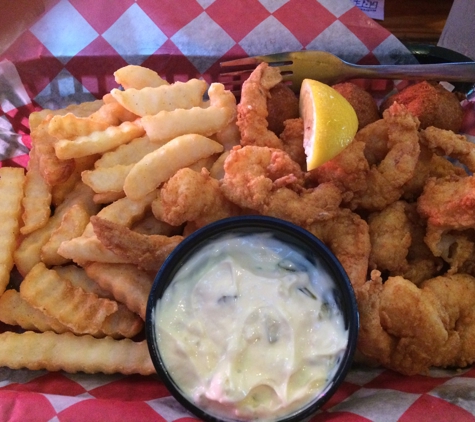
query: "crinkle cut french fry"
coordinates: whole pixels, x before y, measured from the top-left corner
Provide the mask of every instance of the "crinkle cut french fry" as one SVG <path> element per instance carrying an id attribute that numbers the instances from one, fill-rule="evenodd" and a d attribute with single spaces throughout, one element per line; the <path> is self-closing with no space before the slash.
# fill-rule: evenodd
<path id="1" fill-rule="evenodd" d="M 46 225 L 24 237 L 21 243 L 14 252 L 14 262 L 19 272 L 24 276 L 31 270 L 35 264 L 41 261 L 41 248 L 49 239 L 53 231 L 60 226 L 62 218 L 67 211 L 75 204 L 81 204 L 87 209 L 89 214 L 95 214 L 100 207 L 92 201 L 93 192 L 89 187 L 80 182 L 75 187 L 64 200 L 56 209 L 54 214 L 48 221 Z"/>
<path id="2" fill-rule="evenodd" d="M 152 235 L 160 235 L 171 236 L 181 234 L 183 228 L 180 226 L 173 226 L 163 221 L 156 218 L 152 212 L 151 208 L 143 218 L 132 225 L 131 228 L 134 231 L 141 234 Z"/>
<path id="3" fill-rule="evenodd" d="M 91 187 L 95 193 L 118 192 L 122 192 L 125 179 L 132 168 L 134 164 L 123 165 L 119 164 L 111 167 L 101 167 L 91 170 L 84 171 L 81 176 L 84 183 Z"/>
<path id="4" fill-rule="evenodd" d="M 31 306 L 28 302 L 23 299 L 18 291 L 11 289 L 4 292 L 0 297 L 0 319 L 3 323 L 15 326 L 17 325 L 26 330 L 39 331 L 43 332 L 48 331 L 53 331 L 57 333 L 63 333 L 69 331 L 69 329 L 54 318 L 47 315 L 41 311 Z"/>
<path id="5" fill-rule="evenodd" d="M 84 291 L 95 294 L 99 297 L 110 299 L 114 299 L 113 295 L 107 290 L 101 288 L 98 283 L 88 276 L 84 268 L 72 264 L 68 265 L 58 266 L 51 268 L 58 273 L 60 277 L 69 281 L 73 286 L 82 288 Z"/>
<path id="6" fill-rule="evenodd" d="M 239 128 L 237 125 L 236 120 L 234 120 L 222 129 L 216 133 L 215 138 L 220 143 L 224 146 L 225 151 L 229 151 L 235 146 L 240 145 L 241 136 Z"/>
<path id="7" fill-rule="evenodd" d="M 28 234 L 44 226 L 47 222 L 51 214 L 51 205 L 52 199 L 51 188 L 44 180 L 40 173 L 38 159 L 35 153 L 35 148 L 33 147 L 30 153 L 24 188 L 24 196 L 22 200 L 23 213 L 22 214 L 22 220 L 23 224 L 20 229 L 21 234 Z"/>
<path id="8" fill-rule="evenodd" d="M 98 263 L 96 262 L 89 265 L 85 268 L 86 274 L 98 283 L 103 289 L 111 292 L 116 300 L 125 304 L 131 310 L 135 312 L 145 320 L 147 302 L 153 281 L 153 277 L 148 273 L 139 269 L 136 265 L 128 264 L 116 264 Z"/>
<path id="9" fill-rule="evenodd" d="M 0 322 L 14 326 L 19 326 L 26 330 L 45 332 L 46 331 L 53 331 L 57 333 L 62 333 L 71 331 L 69 328 L 62 324 L 55 318 L 49 316 L 40 310 L 31 306 L 16 290 L 8 289 L 0 298 Z M 118 310 L 105 318 L 100 330 L 90 334 L 96 337 L 110 336 L 114 338 L 131 338 L 139 334 L 143 327 L 143 321 L 141 317 L 130 310 L 123 304 L 118 304 Z"/>
<path id="10" fill-rule="evenodd" d="M 139 334 L 142 330 L 144 325 L 143 319 L 138 315 L 129 309 L 124 304 L 118 303 L 118 310 L 106 318 L 101 328 L 101 332 L 107 336 L 115 338 L 132 338 Z"/>
<path id="11" fill-rule="evenodd" d="M 86 117 L 90 115 L 99 109 L 103 104 L 103 100 L 94 100 L 94 101 L 79 103 L 81 104 L 73 104 L 62 109 L 53 110 L 49 109 L 44 109 L 36 112 L 32 112 L 29 117 L 29 123 L 30 131 L 32 131 L 49 115 L 63 115 L 68 113 L 72 113 L 79 117 Z"/>
<path id="12" fill-rule="evenodd" d="M 69 281 L 62 279 L 54 270 L 50 270 L 40 261 L 26 276 L 20 286 L 21 297 L 36 308 L 40 309 L 48 315 L 55 318 L 77 334 L 94 334 L 99 331 L 106 317 L 117 311 L 118 307 L 117 302 L 102 298 L 75 287 Z"/>
<path id="13" fill-rule="evenodd" d="M 117 126 L 124 122 L 131 122 L 137 119 L 138 116 L 126 109 L 114 99 L 110 93 L 103 96 L 104 105 L 98 110 L 95 113 L 91 114 L 90 119 L 99 121 L 107 123 L 110 126 Z"/>
<path id="14" fill-rule="evenodd" d="M 207 169 L 209 171 L 218 157 L 221 155 L 219 154 L 213 154 L 213 155 L 206 157 L 203 158 L 188 166 L 188 168 L 197 172 L 200 173 L 203 168 Z"/>
<path id="15" fill-rule="evenodd" d="M 90 215 L 87 209 L 83 206 L 79 204 L 75 204 L 65 212 L 58 227 L 52 232 L 50 238 L 41 248 L 41 259 L 47 266 L 67 264 L 68 260 L 57 253 L 59 247 L 62 242 L 80 236 L 89 222 Z"/>
<path id="16" fill-rule="evenodd" d="M 123 188 L 127 196 L 132 199 L 138 200 L 152 192 L 179 170 L 192 164 L 201 159 L 223 151 L 223 146 L 217 142 L 203 136 L 196 134 L 186 134 L 175 138 L 158 149 L 148 154 L 136 164 L 135 164 L 126 177 Z"/>
<path id="17" fill-rule="evenodd" d="M 79 136 L 86 136 L 96 131 L 102 131 L 109 127 L 107 123 L 91 119 L 87 117 L 78 117 L 71 113 L 53 116 L 50 121 L 48 127 L 48 133 L 58 139 L 72 139 Z"/>
<path id="18" fill-rule="evenodd" d="M 141 317 L 127 308 L 125 305 L 119 302 L 117 311 L 107 317 L 101 327 L 100 332 L 93 334 L 95 338 L 104 335 L 116 338 L 131 338 L 138 334 L 143 329 L 143 321 Z M 86 292 L 95 294 L 99 297 L 110 299 L 114 299 L 113 295 L 108 291 L 101 288 L 101 286 L 88 276 L 83 268 L 72 265 L 53 267 L 54 269 L 61 278 L 69 281 L 74 286 L 82 289 Z"/>
<path id="19" fill-rule="evenodd" d="M 73 140 L 59 140 L 54 145 L 55 152 L 57 157 L 62 160 L 77 158 L 104 152 L 111 150 L 134 139 L 144 135 L 144 130 L 142 126 L 137 122 L 125 122 L 117 126 L 109 126 L 105 131 L 94 132 L 87 136 L 82 136 L 78 137 Z"/>
<path id="20" fill-rule="evenodd" d="M 164 85 L 157 87 L 147 87 L 140 89 L 130 88 L 126 90 L 112 89 L 111 94 L 124 108 L 139 116 L 154 115 L 162 111 L 171 111 L 177 109 L 187 109 L 200 106 L 202 102 L 204 94 L 208 87 L 205 81 L 197 79 L 191 79 L 186 82 L 176 82 L 170 85 Z"/>
<path id="21" fill-rule="evenodd" d="M 23 168 L 7 167 L 2 167 L 0 170 L 0 196 L 2 203 L 0 211 L 0 295 L 4 292 L 10 280 L 10 273 L 14 265 L 14 260 L 13 256 L 19 232 L 19 224 L 21 213 L 21 203 L 23 196 L 25 177 L 25 173 Z"/>
<path id="22" fill-rule="evenodd" d="M 125 197 L 125 193 L 123 191 L 119 192 L 108 192 L 98 193 L 94 194 L 93 199 L 96 204 L 110 204 L 116 201 Z"/>
<path id="23" fill-rule="evenodd" d="M 129 339 L 118 340 L 108 337 L 98 339 L 88 335 L 76 336 L 71 333 L 57 334 L 52 332 L 38 333 L 28 331 L 20 334 L 8 332 L 0 333 L 0 365 L 14 369 L 26 368 L 32 370 L 65 371 L 69 373 L 83 372 L 88 373 L 121 373 L 125 375 L 134 374 L 150 375 L 155 373 L 146 341 L 136 342 Z"/>
<path id="24" fill-rule="evenodd" d="M 97 159 L 97 155 L 93 155 L 75 159 L 75 168 L 73 172 L 69 178 L 64 182 L 60 184 L 56 185 L 52 188 L 52 204 L 56 207 L 61 204 L 74 188 L 81 179 L 81 175 L 82 171 L 88 170 L 94 167 L 94 164 Z"/>
<path id="25" fill-rule="evenodd" d="M 155 115 L 147 115 L 142 118 L 142 123 L 145 130 L 152 142 L 158 142 L 163 143 L 179 136 L 194 133 L 206 136 L 211 136 L 228 124 L 231 117 L 230 111 L 224 108 L 210 107 L 207 108 L 195 107 L 191 109 L 176 109 L 172 111 L 164 111 L 160 112 Z"/>
<path id="26" fill-rule="evenodd" d="M 164 85 L 169 85 L 167 81 L 159 76 L 157 72 L 145 67 L 136 65 L 128 65 L 119 69 L 114 72 L 115 81 L 125 89 L 133 88 L 140 89 L 147 87 L 156 87 Z"/>
<path id="27" fill-rule="evenodd" d="M 218 180 L 221 180 L 224 176 L 225 171 L 224 170 L 224 163 L 226 159 L 230 153 L 230 151 L 225 151 L 217 158 L 211 167 L 210 172 L 210 176 Z"/>
<path id="28" fill-rule="evenodd" d="M 130 261 L 118 256 L 104 246 L 97 238 L 94 232 L 92 225 L 89 223 L 81 236 L 67 241 L 62 242 L 57 252 L 64 257 L 72 260 L 81 265 L 90 262 L 130 263 Z M 136 201 L 126 197 L 120 199 L 103 208 L 97 215 L 101 217 L 125 226 L 129 227 L 135 222 L 141 219 L 150 207 L 152 202 L 156 197 L 156 192 L 152 193 Z"/>
<path id="29" fill-rule="evenodd" d="M 75 161 L 70 159 L 62 159 L 58 158 L 55 152 L 55 146 L 58 140 L 48 132 L 48 128 L 50 120 L 46 119 L 31 132 L 31 138 L 32 144 L 35 149 L 35 153 L 38 158 L 38 164 L 40 173 L 48 185 L 53 186 L 57 185 L 66 181 L 74 171 Z"/>
<path id="30" fill-rule="evenodd" d="M 234 96 L 230 91 L 226 91 L 221 83 L 212 83 L 208 91 L 210 99 L 210 106 L 205 108 L 201 107 L 194 107 L 190 109 L 176 109 L 172 111 L 162 111 L 154 115 L 149 115 L 142 117 L 141 122 L 148 136 L 152 142 L 162 142 L 170 140 L 178 136 L 191 133 L 198 134 L 205 136 L 210 136 L 222 130 L 236 119 L 236 100 Z"/>
<path id="31" fill-rule="evenodd" d="M 91 262 L 120 263 L 130 263 L 131 261 L 124 257 L 119 256 L 112 251 L 106 248 L 94 234 L 93 236 L 81 236 L 70 240 L 70 241 L 63 241 L 58 249 L 58 253 L 62 256 L 73 261 L 80 266 L 84 266 Z"/>
<path id="32" fill-rule="evenodd" d="M 151 203 L 155 200 L 157 195 L 155 191 L 138 200 L 133 200 L 127 197 L 121 198 L 101 209 L 96 215 L 102 218 L 109 220 L 121 225 L 129 227 L 137 221 L 143 218 L 145 214 L 151 207 Z M 91 223 L 88 225 L 83 234 L 83 237 L 88 236 L 94 236 L 94 231 Z"/>
<path id="33" fill-rule="evenodd" d="M 133 164 L 137 162 L 147 154 L 159 148 L 162 144 L 151 142 L 149 138 L 145 136 L 133 140 L 126 144 L 121 145 L 115 149 L 104 153 L 95 163 L 94 167 L 97 169 L 99 168 L 112 167 L 116 165 L 124 165 Z"/>

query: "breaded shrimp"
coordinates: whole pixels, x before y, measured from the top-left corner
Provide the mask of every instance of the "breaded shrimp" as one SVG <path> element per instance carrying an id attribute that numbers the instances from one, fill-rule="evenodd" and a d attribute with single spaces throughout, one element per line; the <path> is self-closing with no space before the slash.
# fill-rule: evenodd
<path id="1" fill-rule="evenodd" d="M 388 125 L 386 120 L 381 118 L 381 119 L 369 124 L 355 134 L 355 140 L 363 142 L 365 144 L 364 155 L 370 166 L 376 165 L 380 163 L 388 153 Z"/>
<path id="2" fill-rule="evenodd" d="M 431 366 L 444 367 L 465 367 L 475 362 L 475 277 L 465 274 L 458 274 L 435 277 L 422 283 L 419 288 L 409 281 L 401 277 L 390 277 L 384 284 L 376 271 L 372 279 L 356 290 L 361 325 L 358 342 L 358 348 L 364 355 L 375 360 L 385 366 L 407 375 L 414 375 L 420 373 L 427 373 Z"/>
<path id="3" fill-rule="evenodd" d="M 324 221 L 317 221 L 304 227 L 325 243 L 331 250 L 339 260 L 347 273 L 351 282 L 354 287 L 360 286 L 364 284 L 367 278 L 370 252 L 371 247 L 368 224 L 360 216 L 346 208 L 342 208 L 331 218 Z"/>
<path id="4" fill-rule="evenodd" d="M 236 148 L 231 151 L 224 164 L 225 175 L 222 181 L 221 188 L 225 196 L 232 202 L 244 209 L 249 209 L 259 213 L 288 220 L 300 225 L 310 224 L 314 221 L 331 218 L 337 210 L 341 201 L 340 191 L 331 184 L 323 184 L 313 189 L 303 189 L 304 176 L 300 166 L 291 159 L 289 155 L 282 150 L 264 147 L 252 146 L 246 146 L 241 148 Z"/>
<path id="5" fill-rule="evenodd" d="M 475 277 L 465 274 L 454 274 L 434 278 L 422 283 L 421 288 L 424 293 L 431 293 L 436 299 L 447 314 L 449 320 L 445 323 L 448 334 L 448 339 L 443 346 L 433 356 L 432 365 L 440 367 L 458 367 L 462 368 L 475 363 Z"/>
<path id="6" fill-rule="evenodd" d="M 287 125 L 282 121 L 284 133 L 281 133 L 282 139 L 270 128 L 268 120 L 269 114 L 268 106 L 270 99 L 270 91 L 279 85 L 282 78 L 280 72 L 277 68 L 271 67 L 266 63 L 261 63 L 244 83 L 241 92 L 241 100 L 237 107 L 237 122 L 241 135 L 241 146 L 264 146 L 284 150 L 296 161 L 303 166 L 305 163 L 305 153 L 303 147 L 303 123 L 298 117 L 298 107 L 297 112 L 287 113 L 285 117 L 289 117 Z M 275 114 L 277 110 L 271 110 Z"/>
<path id="7" fill-rule="evenodd" d="M 408 270 L 409 265 L 407 259 L 407 257 L 412 240 L 411 235 L 411 226 L 410 221 L 405 212 L 405 203 L 402 201 L 396 201 L 381 211 L 370 214 L 368 218 L 369 230 L 371 242 L 371 250 L 369 264 L 371 269 L 377 269 L 381 271 L 387 270 L 392 272 L 399 271 L 403 272 Z"/>
<path id="8" fill-rule="evenodd" d="M 267 120 L 268 114 L 267 103 L 270 89 L 282 81 L 282 77 L 278 68 L 271 67 L 266 63 L 261 63 L 251 74 L 250 76 L 243 84 L 241 92 L 241 100 L 237 107 L 237 124 L 240 130 L 241 136 L 241 145 L 248 145 L 265 146 L 273 148 L 283 148 L 282 142 L 276 134 L 268 129 L 268 124 Z"/>
<path id="9" fill-rule="evenodd" d="M 473 255 L 475 248 L 475 239 L 473 232 L 475 225 L 475 180 L 473 176 L 461 177 L 454 176 L 441 179 L 430 178 L 425 186 L 423 194 L 418 198 L 417 209 L 420 215 L 427 220 L 424 241 L 434 256 L 440 257 L 451 266 L 447 274 L 454 274 L 468 265 L 472 269 Z"/>
<path id="10" fill-rule="evenodd" d="M 358 341 L 358 349 L 366 356 L 375 360 L 386 367 L 407 375 L 423 374 L 428 372 L 429 368 L 438 361 L 441 351 L 456 345 L 455 335 L 450 332 L 448 310 L 429 289 L 420 289 L 410 281 L 398 276 L 389 278 L 383 285 L 379 272 L 374 271 L 372 275 L 372 279 L 356 290 L 356 294 L 360 318 L 360 329 Z"/>
<path id="11" fill-rule="evenodd" d="M 474 204 L 475 198 L 475 181 L 472 177 L 468 178 L 448 177 L 450 178 L 430 178 L 426 184 L 424 191 L 418 200 L 418 212 L 427 219 L 429 224 L 440 227 L 455 228 L 464 226 L 468 227 L 472 224 L 475 210 Z M 466 218 L 467 211 L 470 218 Z M 471 198 L 469 202 L 467 200 Z"/>
<path id="12" fill-rule="evenodd" d="M 239 215 L 240 211 L 239 207 L 227 200 L 221 191 L 218 180 L 211 177 L 208 171 L 203 168 L 201 172 L 197 172 L 189 168 L 183 168 L 168 180 L 160 190 L 159 197 L 152 204 L 152 210 L 156 218 L 174 226 L 179 226 L 187 222 L 193 222 L 196 228 L 200 227 L 223 218 Z"/>
<path id="13" fill-rule="evenodd" d="M 320 183 L 326 183 L 330 182 L 339 188 L 342 193 L 344 203 L 347 204 L 352 200 L 355 194 L 362 194 L 368 188 L 367 183 L 367 177 L 369 170 L 369 166 L 364 154 L 365 144 L 355 139 L 342 152 L 332 159 L 312 170 L 306 174 L 306 180 L 311 185 L 317 185 Z"/>
<path id="14" fill-rule="evenodd" d="M 435 127 L 429 127 L 426 129 L 421 131 L 421 143 L 426 146 L 438 155 L 446 155 L 456 159 L 466 166 L 471 172 L 475 172 L 475 144 L 471 142 L 463 135 L 458 135 L 451 131 L 447 130 L 439 129 Z"/>
<path id="15" fill-rule="evenodd" d="M 417 213 L 417 203 L 404 203 L 405 207 L 405 212 L 409 222 L 411 241 L 408 251 L 407 257 L 408 267 L 405 271 L 394 271 L 389 274 L 394 275 L 399 275 L 411 281 L 417 285 L 428 279 L 432 278 L 440 274 L 443 269 L 443 262 L 442 258 L 434 256 L 424 241 L 426 233 L 426 227 L 424 219 Z"/>
<path id="16" fill-rule="evenodd" d="M 379 165 L 371 167 L 367 175 L 367 189 L 361 193 L 356 194 L 349 204 L 352 209 L 364 209 L 370 211 L 382 210 L 388 205 L 400 198 L 404 191 L 403 186 L 413 177 L 420 151 L 418 130 L 419 124 L 417 118 L 413 117 L 404 106 L 396 103 L 384 112 L 383 117 L 388 123 L 388 153 Z"/>

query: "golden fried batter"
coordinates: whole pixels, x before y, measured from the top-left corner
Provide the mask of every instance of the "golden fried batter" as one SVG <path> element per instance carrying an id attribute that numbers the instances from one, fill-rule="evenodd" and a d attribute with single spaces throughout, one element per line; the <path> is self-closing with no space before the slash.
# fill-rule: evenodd
<path id="1" fill-rule="evenodd" d="M 377 361 L 387 367 L 407 375 L 414 375 L 420 373 L 427 373 L 431 366 L 447 367 L 451 366 L 464 367 L 472 364 L 475 359 L 473 352 L 475 340 L 475 278 L 465 274 L 459 274 L 435 277 L 422 283 L 420 288 L 402 277 L 390 277 L 384 284 L 376 271 L 370 281 L 356 290 L 361 326 L 358 342 L 359 349 L 366 356 Z"/>
<path id="2" fill-rule="evenodd" d="M 122 257 L 126 257 L 128 261 L 147 271 L 157 271 L 168 256 L 183 239 L 183 237 L 179 235 L 169 237 L 164 235 L 144 235 L 133 231 L 126 227 L 108 220 L 95 216 L 90 218 L 95 233 L 99 239 L 105 246 L 116 254 Z"/>

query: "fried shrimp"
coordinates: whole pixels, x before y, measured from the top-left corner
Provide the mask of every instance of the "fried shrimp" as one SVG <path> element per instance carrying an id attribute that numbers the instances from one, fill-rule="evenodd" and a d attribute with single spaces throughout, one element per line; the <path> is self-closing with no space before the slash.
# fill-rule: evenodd
<path id="1" fill-rule="evenodd" d="M 430 178 L 427 183 L 422 194 L 417 201 L 417 209 L 420 215 L 427 219 L 427 232 L 425 237 L 425 241 L 435 256 L 440 256 L 447 255 L 446 249 L 451 246 L 449 242 L 443 242 L 443 235 L 453 230 L 461 231 L 475 228 L 475 179 L 472 175 L 468 177 L 453 177 L 441 179 Z"/>
<path id="2" fill-rule="evenodd" d="M 221 188 L 225 196 L 231 201 L 244 209 L 249 209 L 262 214 L 282 218 L 301 225 L 310 224 L 314 221 L 331 218 L 337 210 L 341 201 L 340 191 L 333 184 L 323 184 L 313 189 L 307 189 L 303 187 L 304 175 L 299 165 L 292 160 L 289 155 L 282 150 L 264 147 L 252 146 L 247 146 L 240 148 L 236 148 L 231 151 L 224 164 L 225 175 L 222 181 Z"/>
<path id="3" fill-rule="evenodd" d="M 439 155 L 447 155 L 459 161 L 466 166 L 471 172 L 475 172 L 475 145 L 462 135 L 458 135 L 451 131 L 447 130 L 439 129 L 435 127 L 429 127 L 426 129 L 421 131 L 421 143 Z"/>
<path id="4" fill-rule="evenodd" d="M 356 290 L 356 294 L 360 318 L 360 330 L 358 340 L 358 349 L 366 356 L 387 367 L 406 375 L 413 375 L 421 373 L 427 373 L 433 362 L 434 357 L 449 340 L 446 324 L 447 318 L 447 313 L 433 295 L 424 291 L 402 277 L 391 277 L 383 284 L 378 271 L 372 273 L 372 279 Z"/>
<path id="5" fill-rule="evenodd" d="M 361 323 L 358 344 L 358 348 L 364 355 L 377 361 L 387 367 L 407 375 L 423 374 L 428 372 L 431 366 L 446 367 L 452 366 L 463 367 L 470 365 L 475 361 L 475 278 L 465 274 L 458 274 L 436 277 L 426 281 L 418 287 L 402 277 L 391 277 L 383 284 L 378 272 L 374 272 L 371 280 L 356 290 Z"/>
<path id="6" fill-rule="evenodd" d="M 280 72 L 277 68 L 271 67 L 266 63 L 261 63 L 252 73 L 248 79 L 243 84 L 241 94 L 241 100 L 237 107 L 237 124 L 241 133 L 241 145 L 248 145 L 265 146 L 275 148 L 282 148 L 283 144 L 277 135 L 272 131 L 268 129 L 268 124 L 267 120 L 268 114 L 267 103 L 270 89 L 277 85 L 282 79 Z"/>
<path id="7" fill-rule="evenodd" d="M 306 174 L 307 181 L 311 184 L 327 183 L 330 182 L 341 190 L 343 202 L 346 204 L 352 200 L 355 194 L 362 194 L 367 188 L 367 175 L 369 171 L 369 166 L 364 154 L 365 144 L 355 139 L 352 143 L 333 159 L 312 170 Z"/>
<path id="8" fill-rule="evenodd" d="M 179 226 L 187 222 L 193 222 L 196 228 L 200 227 L 223 218 L 238 215 L 240 211 L 239 207 L 228 200 L 221 191 L 218 180 L 211 177 L 208 171 L 203 168 L 201 172 L 197 172 L 188 168 L 183 168 L 170 178 L 160 190 L 160 195 L 152 204 L 152 210 L 157 219 L 165 222 L 174 226 Z"/>
<path id="9" fill-rule="evenodd" d="M 454 274 L 467 264 L 473 261 L 472 257 L 475 249 L 475 239 L 472 232 L 475 227 L 475 180 L 473 176 L 461 177 L 454 176 L 441 179 L 430 178 L 417 202 L 417 209 L 420 215 L 427 220 L 424 241 L 434 256 L 442 258 L 450 266 L 447 274 Z"/>
<path id="10" fill-rule="evenodd" d="M 371 166 L 379 164 L 384 158 L 388 152 L 388 126 L 387 121 L 383 119 L 378 120 L 369 124 L 355 134 L 355 140 L 363 142 L 365 144 L 364 155 L 370 167 Z"/>
<path id="11" fill-rule="evenodd" d="M 408 268 L 404 271 L 391 272 L 391 275 L 399 275 L 409 280 L 418 285 L 424 281 L 439 275 L 443 267 L 443 260 L 439 257 L 435 257 L 425 243 L 424 238 L 426 234 L 426 228 L 424 220 L 417 211 L 417 203 L 405 203 L 405 213 L 409 221 L 411 243 L 409 247 L 407 256 Z"/>
<path id="12" fill-rule="evenodd" d="M 261 63 L 243 84 L 241 94 L 241 100 L 237 107 L 237 122 L 241 135 L 241 146 L 262 146 L 284 150 L 297 162 L 303 167 L 306 160 L 303 144 L 303 122 L 298 116 L 298 99 L 297 102 L 297 111 L 284 111 L 278 112 L 273 106 L 270 110 L 267 106 L 273 104 L 270 91 L 281 85 L 282 76 L 277 68 L 271 67 L 266 63 Z M 275 123 L 277 116 L 280 120 L 279 130 L 275 129 Z M 275 95 L 282 96 L 282 92 L 287 90 L 283 88 L 278 88 L 279 95 L 274 91 Z M 272 114 L 271 126 L 269 128 L 269 110 Z M 290 107 L 295 109 L 295 103 Z M 280 138 L 275 132 L 279 132 Z M 281 114 L 276 116 L 276 112 Z"/>
<path id="13" fill-rule="evenodd" d="M 388 153 L 379 165 L 372 166 L 367 174 L 367 189 L 360 193 L 356 194 L 349 204 L 352 209 L 364 209 L 370 211 L 382 210 L 388 205 L 400 198 L 404 191 L 403 186 L 413 177 L 420 151 L 418 130 L 419 126 L 418 120 L 412 116 L 404 106 L 395 103 L 383 113 L 383 118 L 388 124 Z"/>
<path id="14" fill-rule="evenodd" d="M 367 279 L 367 275 L 371 245 L 368 224 L 360 216 L 346 208 L 342 208 L 333 217 L 328 220 L 315 222 L 305 227 L 329 247 L 339 260 L 347 273 L 351 282 L 354 287 L 363 285 Z"/>
<path id="15" fill-rule="evenodd" d="M 391 272 L 400 271 L 407 271 L 409 266 L 407 258 L 412 239 L 410 221 L 405 212 L 405 203 L 402 201 L 396 201 L 380 212 L 370 214 L 368 220 L 371 243 L 371 252 L 369 262 L 370 268 L 382 271 L 386 270 Z"/>
<path id="16" fill-rule="evenodd" d="M 308 180 L 319 183 L 332 182 L 341 190 L 344 204 L 353 210 L 360 209 L 371 211 L 377 211 L 383 209 L 400 198 L 404 192 L 404 185 L 412 179 L 418 162 L 420 151 L 418 128 L 418 121 L 402 105 L 394 104 L 383 114 L 383 119 L 369 125 L 358 133 L 352 143 L 333 159 L 311 171 L 307 176 Z"/>
<path id="17" fill-rule="evenodd" d="M 436 299 L 447 314 L 448 320 L 446 323 L 446 328 L 448 332 L 448 339 L 444 346 L 433 357 L 432 365 L 443 367 L 465 367 L 474 363 L 475 357 L 475 277 L 465 274 L 454 274 L 452 275 L 440 276 L 426 281 L 421 285 L 421 289 L 425 292 L 430 292 Z"/>

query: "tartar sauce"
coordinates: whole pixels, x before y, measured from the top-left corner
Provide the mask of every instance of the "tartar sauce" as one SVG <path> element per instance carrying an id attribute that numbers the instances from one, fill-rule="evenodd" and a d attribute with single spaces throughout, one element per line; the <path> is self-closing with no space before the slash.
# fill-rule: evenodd
<path id="1" fill-rule="evenodd" d="M 331 379 L 349 341 L 343 316 L 334 298 L 335 285 L 322 261 L 311 262 L 295 248 L 266 234 L 249 234 L 221 238 L 213 241 L 196 252 L 177 273 L 156 307 L 156 333 L 161 356 L 171 376 L 181 391 L 199 407 L 212 414 L 245 420 L 265 420 L 289 414 L 303 407 L 323 390 Z"/>

